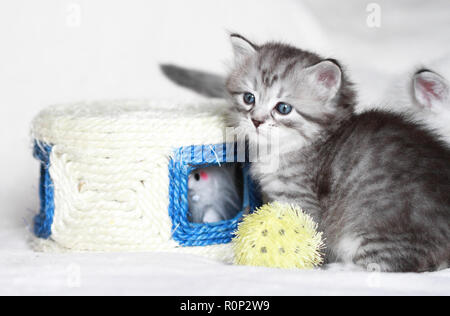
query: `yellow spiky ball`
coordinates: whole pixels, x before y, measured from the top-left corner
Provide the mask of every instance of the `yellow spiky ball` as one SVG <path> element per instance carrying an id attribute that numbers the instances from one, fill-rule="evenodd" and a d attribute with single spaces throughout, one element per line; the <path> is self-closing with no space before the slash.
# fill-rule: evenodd
<path id="1" fill-rule="evenodd" d="M 317 225 L 310 216 L 305 213 L 297 206 L 279 203 L 273 203 L 264 205 L 253 213 L 244 217 L 243 221 L 239 225 L 235 238 L 233 240 L 233 246 L 235 258 L 235 264 L 243 265 L 258 266 L 293 269 L 311 269 L 321 265 L 323 261 L 322 252 L 324 246 L 322 238 L 322 233 L 317 232 Z"/>

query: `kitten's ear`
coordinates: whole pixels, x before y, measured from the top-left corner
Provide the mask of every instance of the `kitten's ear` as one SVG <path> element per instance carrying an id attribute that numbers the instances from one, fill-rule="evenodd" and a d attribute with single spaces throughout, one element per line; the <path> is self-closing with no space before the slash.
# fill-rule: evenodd
<path id="1" fill-rule="evenodd" d="M 331 60 L 325 60 L 306 69 L 307 77 L 312 87 L 321 99 L 325 99 L 329 100 L 333 98 L 337 93 L 341 87 L 342 77 L 342 72 L 340 66 L 335 62 Z"/>
<path id="2" fill-rule="evenodd" d="M 449 95 L 449 84 L 444 78 L 437 74 L 431 71 L 427 70 L 422 70 L 415 74 L 413 78 L 413 93 L 414 97 L 419 104 L 425 108 L 433 108 L 437 103 L 441 103 L 447 99 Z"/>
<path id="3" fill-rule="evenodd" d="M 249 57 L 258 51 L 258 47 L 242 36 L 238 34 L 231 34 L 230 37 L 234 53 L 235 58 L 237 61 L 241 61 Z"/>

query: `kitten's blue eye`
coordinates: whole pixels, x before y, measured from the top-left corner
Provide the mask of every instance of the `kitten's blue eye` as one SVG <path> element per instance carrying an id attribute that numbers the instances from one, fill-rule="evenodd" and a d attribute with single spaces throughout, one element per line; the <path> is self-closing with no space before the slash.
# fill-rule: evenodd
<path id="1" fill-rule="evenodd" d="M 291 105 L 284 103 L 278 103 L 275 108 L 280 114 L 285 115 L 289 114 L 292 110 L 293 109 Z"/>
<path id="2" fill-rule="evenodd" d="M 245 93 L 243 97 L 244 102 L 248 105 L 254 105 L 255 103 L 255 96 L 251 93 Z"/>

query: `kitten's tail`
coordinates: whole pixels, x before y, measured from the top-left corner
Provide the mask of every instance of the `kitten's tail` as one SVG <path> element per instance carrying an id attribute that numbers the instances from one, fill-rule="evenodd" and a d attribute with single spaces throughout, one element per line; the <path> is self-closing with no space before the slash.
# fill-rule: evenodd
<path id="1" fill-rule="evenodd" d="M 221 76 L 200 71 L 185 68 L 174 65 L 166 64 L 160 65 L 162 71 L 170 80 L 179 85 L 193 90 L 202 95 L 209 97 L 220 98 L 226 98 L 225 78 Z"/>

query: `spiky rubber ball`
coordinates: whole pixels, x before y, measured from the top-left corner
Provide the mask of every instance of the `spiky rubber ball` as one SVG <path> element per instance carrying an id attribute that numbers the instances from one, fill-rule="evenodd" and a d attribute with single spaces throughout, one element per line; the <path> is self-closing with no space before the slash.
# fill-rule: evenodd
<path id="1" fill-rule="evenodd" d="M 324 247 L 322 237 L 322 233 L 317 232 L 317 225 L 309 215 L 303 212 L 301 208 L 293 205 L 278 203 L 271 203 L 263 206 L 253 213 L 246 216 L 240 224 L 233 240 L 233 246 L 235 258 L 235 264 L 241 265 L 258 266 L 292 269 L 311 269 L 321 265 L 323 261 L 322 251 Z"/>

